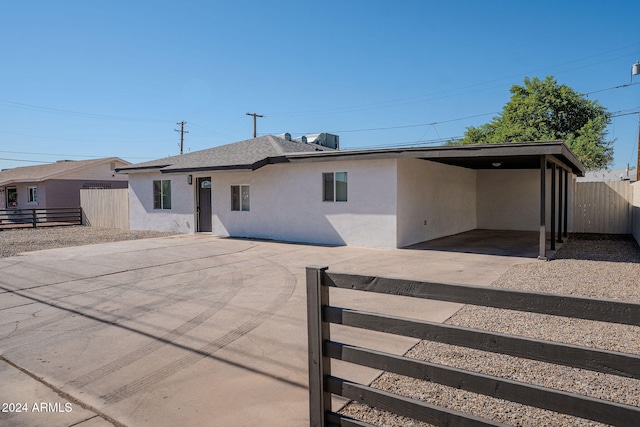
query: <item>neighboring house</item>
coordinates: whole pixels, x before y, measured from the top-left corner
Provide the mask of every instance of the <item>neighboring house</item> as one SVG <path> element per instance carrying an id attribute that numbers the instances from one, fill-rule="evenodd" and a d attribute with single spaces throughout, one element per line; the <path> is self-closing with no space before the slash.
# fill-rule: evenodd
<path id="1" fill-rule="evenodd" d="M 99 159 L 75 161 L 62 160 L 55 163 L 13 168 L 0 171 L 0 209 L 50 208 L 61 207 L 80 207 L 80 188 L 127 188 L 127 176 L 116 174 L 115 169 L 131 164 L 121 159 L 112 157 Z"/>
<path id="2" fill-rule="evenodd" d="M 637 170 L 634 168 L 625 168 L 627 169 L 605 170 L 607 169 L 589 171 L 585 172 L 585 176 L 577 179 L 578 182 L 595 182 L 618 181 L 624 181 L 637 182 Z"/>
<path id="3" fill-rule="evenodd" d="M 562 170 L 562 185 L 556 184 L 557 193 L 565 192 L 554 214 L 570 211 L 575 176 L 584 174 L 583 166 L 562 142 L 530 143 L 350 151 L 328 150 L 312 145 L 271 136 L 265 136 L 209 149 L 128 166 L 118 169 L 129 175 L 130 229 L 169 231 L 186 233 L 207 232 L 222 236 L 250 237 L 313 243 L 388 248 L 404 247 L 415 243 L 476 229 L 520 230 L 548 231 L 551 215 L 551 170 Z"/>

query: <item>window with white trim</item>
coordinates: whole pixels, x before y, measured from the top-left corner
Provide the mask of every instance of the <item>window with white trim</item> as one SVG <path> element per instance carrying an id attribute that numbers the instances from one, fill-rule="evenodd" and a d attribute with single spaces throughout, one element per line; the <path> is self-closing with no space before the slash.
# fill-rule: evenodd
<path id="1" fill-rule="evenodd" d="M 329 173 L 323 173 L 323 201 L 334 202 L 347 202 L 347 172 L 331 172 Z"/>
<path id="2" fill-rule="evenodd" d="M 250 211 L 250 185 L 231 185 L 231 211 Z"/>
<path id="3" fill-rule="evenodd" d="M 154 205 L 154 209 L 171 209 L 171 180 L 154 180 L 153 183 Z"/>
<path id="4" fill-rule="evenodd" d="M 37 204 L 37 187 L 35 186 L 31 186 L 33 187 L 28 187 L 28 204 Z"/>

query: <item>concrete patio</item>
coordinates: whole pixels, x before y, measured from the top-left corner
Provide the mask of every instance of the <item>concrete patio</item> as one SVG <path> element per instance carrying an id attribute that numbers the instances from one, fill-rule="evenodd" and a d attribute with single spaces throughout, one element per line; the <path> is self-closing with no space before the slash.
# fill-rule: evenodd
<path id="1" fill-rule="evenodd" d="M 203 235 L 186 235 L 41 251 L 0 259 L 0 395 L 2 402 L 26 403 L 28 411 L 0 413 L 0 424 L 10 426 L 255 426 L 298 426 L 308 424 L 307 360 L 305 266 L 324 265 L 335 271 L 483 285 L 491 283 L 516 263 L 539 262 L 532 258 L 434 250 L 382 250 L 345 247 L 324 247 L 238 239 L 222 239 Z M 408 303 L 405 298 L 372 296 L 366 298 L 344 291 L 331 294 L 336 303 L 363 309 L 384 307 L 387 313 L 442 322 L 460 308 L 458 304 L 424 301 Z M 337 333 L 357 344 L 358 340 L 373 339 L 377 348 L 401 355 L 417 341 L 403 338 L 381 339 L 380 335 L 336 329 Z M 340 365 L 336 368 L 364 382 L 373 379 L 378 373 Z M 49 411 L 33 411 L 33 406 L 45 402 Z"/>

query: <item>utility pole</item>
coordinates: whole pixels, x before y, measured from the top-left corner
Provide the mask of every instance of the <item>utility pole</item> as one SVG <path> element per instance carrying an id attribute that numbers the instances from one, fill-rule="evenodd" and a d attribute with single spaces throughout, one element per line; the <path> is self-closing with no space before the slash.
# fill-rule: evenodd
<path id="1" fill-rule="evenodd" d="M 256 124 L 257 118 L 262 118 L 265 116 L 254 113 L 246 113 L 246 115 L 251 116 L 253 116 L 253 120 L 254 128 L 253 137 L 256 138 L 257 136 L 257 128 Z"/>
<path id="2" fill-rule="evenodd" d="M 182 121 L 182 122 L 175 123 L 182 126 L 180 130 L 176 129 L 173 131 L 180 132 L 181 136 L 180 145 L 180 154 L 183 154 L 183 150 L 184 136 L 185 133 L 189 133 L 189 132 L 184 130 L 184 125 L 188 122 Z"/>

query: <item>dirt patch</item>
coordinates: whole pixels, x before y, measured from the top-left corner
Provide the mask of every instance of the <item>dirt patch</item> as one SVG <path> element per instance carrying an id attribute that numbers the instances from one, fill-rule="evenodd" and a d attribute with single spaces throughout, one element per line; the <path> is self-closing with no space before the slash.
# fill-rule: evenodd
<path id="1" fill-rule="evenodd" d="M 52 227 L 17 229 L 0 231 L 0 258 L 14 256 L 20 253 L 39 250 L 111 242 L 167 236 L 175 233 L 148 231 L 138 231 L 115 229 L 96 228 L 85 226 L 62 226 L 58 227 Z"/>

